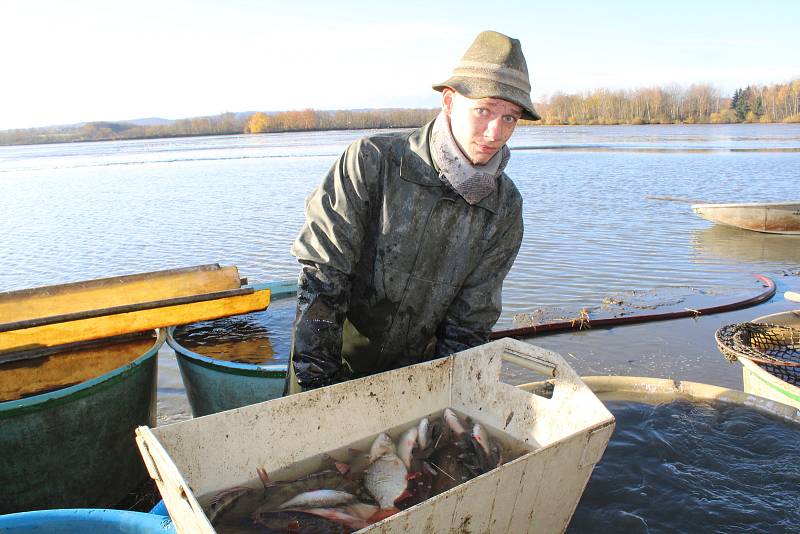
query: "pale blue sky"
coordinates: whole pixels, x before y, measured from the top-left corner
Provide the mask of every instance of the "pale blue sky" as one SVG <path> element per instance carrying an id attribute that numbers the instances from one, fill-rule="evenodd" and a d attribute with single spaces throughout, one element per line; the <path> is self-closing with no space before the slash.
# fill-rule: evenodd
<path id="1" fill-rule="evenodd" d="M 90 1 L 0 0 L 0 129 L 147 117 L 181 118 L 233 111 L 391 107 L 435 107 L 440 101 L 430 84 L 444 80 L 479 31 L 490 28 L 521 39 L 532 77 L 534 102 L 559 91 L 578 92 L 601 88 L 629 88 L 710 83 L 726 94 L 746 85 L 781 83 L 800 77 L 800 1 L 618 1 L 508 2 L 434 1 L 204 1 Z"/>

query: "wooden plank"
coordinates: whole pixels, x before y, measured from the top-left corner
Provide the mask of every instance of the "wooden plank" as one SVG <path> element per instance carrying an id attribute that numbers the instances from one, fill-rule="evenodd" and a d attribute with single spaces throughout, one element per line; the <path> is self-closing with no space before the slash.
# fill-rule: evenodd
<path id="1" fill-rule="evenodd" d="M 106 308 L 234 289 L 241 287 L 238 270 L 235 266 L 221 267 L 217 264 L 206 265 L 122 276 L 0 293 L 0 323 L 16 322 L 57 315 L 74 313 L 101 308 Z"/>
<path id="2" fill-rule="evenodd" d="M 12 362 L 4 364 L 0 373 L 0 402 L 14 400 L 86 381 L 111 371 L 129 363 L 143 354 L 154 344 L 155 340 L 152 334 L 136 334 L 135 337 L 113 343 L 93 342 L 98 344 L 54 353 L 33 360 Z"/>
<path id="3" fill-rule="evenodd" d="M 264 289 L 247 294 L 189 303 L 88 318 L 4 332 L 0 332 L 0 360 L 3 353 L 38 350 L 69 343 L 109 337 L 129 333 L 146 331 L 169 326 L 185 324 L 267 309 L 270 301 L 270 290 Z"/>

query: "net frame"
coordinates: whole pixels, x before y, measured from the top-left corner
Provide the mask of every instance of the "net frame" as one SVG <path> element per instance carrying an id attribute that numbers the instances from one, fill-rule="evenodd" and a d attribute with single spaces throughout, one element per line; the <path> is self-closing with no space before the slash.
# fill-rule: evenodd
<path id="1" fill-rule="evenodd" d="M 734 362 L 739 358 L 745 358 L 755 363 L 772 375 L 792 385 L 800 385 L 800 329 L 782 325 L 745 322 L 724 326 L 716 331 L 715 338 L 720 351 L 727 360 Z"/>

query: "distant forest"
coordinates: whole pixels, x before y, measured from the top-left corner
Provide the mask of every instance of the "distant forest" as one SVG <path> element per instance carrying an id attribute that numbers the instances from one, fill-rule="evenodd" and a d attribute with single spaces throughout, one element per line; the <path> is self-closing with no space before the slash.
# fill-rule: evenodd
<path id="1" fill-rule="evenodd" d="M 735 91 L 732 97 L 724 97 L 711 85 L 693 85 L 688 88 L 670 87 L 643 88 L 632 90 L 612 90 L 602 89 L 580 94 L 557 93 L 535 105 L 543 120 L 535 122 L 521 121 L 527 125 L 691 124 L 700 123 L 800 123 L 800 78 L 787 83 L 764 86 L 750 86 Z M 391 109 L 328 111 L 308 109 L 296 111 L 240 113 L 224 113 L 218 116 L 183 119 L 156 125 L 140 125 L 124 122 L 90 122 L 82 125 L 0 131 L 0 145 L 7 145 L 191 136 L 270 133 L 319 130 L 405 128 L 420 126 L 435 116 L 438 109 Z"/>

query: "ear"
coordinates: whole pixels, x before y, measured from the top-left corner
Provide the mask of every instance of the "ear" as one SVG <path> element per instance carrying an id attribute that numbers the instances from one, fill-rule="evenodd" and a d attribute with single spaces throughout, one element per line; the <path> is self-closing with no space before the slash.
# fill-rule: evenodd
<path id="1" fill-rule="evenodd" d="M 449 88 L 444 88 L 442 92 L 442 110 L 444 111 L 445 115 L 449 117 L 451 114 L 453 103 L 453 99 L 454 91 Z"/>

